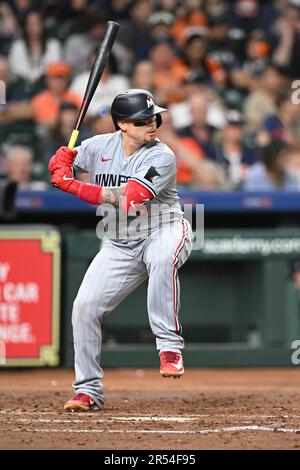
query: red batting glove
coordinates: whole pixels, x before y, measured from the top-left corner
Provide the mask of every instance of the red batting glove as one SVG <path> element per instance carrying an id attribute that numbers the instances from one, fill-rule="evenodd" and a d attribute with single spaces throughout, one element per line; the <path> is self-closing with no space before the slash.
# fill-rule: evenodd
<path id="1" fill-rule="evenodd" d="M 51 174 L 52 175 L 56 170 L 66 166 L 71 167 L 76 156 L 78 152 L 77 150 L 73 150 L 67 149 L 69 148 L 65 146 L 61 146 L 57 151 L 51 158 L 49 162 L 49 170 Z"/>
<path id="2" fill-rule="evenodd" d="M 73 173 L 70 167 L 68 166 L 59 166 L 52 174 L 51 183 L 63 191 L 67 192 L 71 194 L 76 195 L 77 192 L 79 188 L 80 182 L 80 181 L 74 179 Z"/>
<path id="3" fill-rule="evenodd" d="M 55 171 L 61 168 L 61 164 L 57 162 L 57 158 L 56 155 L 53 155 L 50 160 L 49 163 L 48 168 L 51 175 L 53 175 L 54 171 Z"/>
<path id="4" fill-rule="evenodd" d="M 62 167 L 56 170 L 53 174 L 51 179 L 51 183 L 58 187 L 63 191 L 67 192 L 76 196 L 80 199 L 89 203 L 96 205 L 100 204 L 101 202 L 102 187 L 94 184 L 84 183 L 74 179 L 73 174 L 71 168 L 67 166 L 68 167 Z"/>
<path id="5" fill-rule="evenodd" d="M 62 146 L 57 150 L 55 154 L 57 158 L 57 161 L 63 166 L 72 166 L 74 160 L 78 152 L 77 150 L 71 150 L 67 147 L 66 146 Z"/>

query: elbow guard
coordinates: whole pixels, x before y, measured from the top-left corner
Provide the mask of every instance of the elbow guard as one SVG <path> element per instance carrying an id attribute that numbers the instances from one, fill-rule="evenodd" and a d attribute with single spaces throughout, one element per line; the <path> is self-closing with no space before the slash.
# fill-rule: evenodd
<path id="1" fill-rule="evenodd" d="M 122 209 L 127 213 L 129 212 L 130 208 L 139 206 L 140 205 L 153 198 L 153 193 L 142 184 L 134 180 L 130 180 L 127 185 L 125 191 L 124 196 L 122 199 Z"/>

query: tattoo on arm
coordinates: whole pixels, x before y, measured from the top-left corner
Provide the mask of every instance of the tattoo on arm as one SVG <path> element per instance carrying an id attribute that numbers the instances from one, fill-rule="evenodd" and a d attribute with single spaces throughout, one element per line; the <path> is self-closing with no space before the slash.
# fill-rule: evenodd
<path id="1" fill-rule="evenodd" d="M 126 185 L 118 187 L 103 187 L 102 192 L 101 198 L 102 200 L 102 204 L 105 203 L 109 203 L 117 207 L 120 205 L 120 199 L 123 195 L 124 194 Z"/>

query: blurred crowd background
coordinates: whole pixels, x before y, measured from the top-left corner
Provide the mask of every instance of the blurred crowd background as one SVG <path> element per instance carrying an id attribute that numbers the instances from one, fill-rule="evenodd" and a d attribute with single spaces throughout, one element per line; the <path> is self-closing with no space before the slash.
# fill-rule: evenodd
<path id="1" fill-rule="evenodd" d="M 129 88 L 144 88 L 152 91 L 158 103 L 169 109 L 163 116 L 164 125 L 158 131 L 158 137 L 173 149 L 178 160 L 178 187 L 199 190 L 300 190 L 300 0 L 234 0 L 51 0 L 39 2 L 32 0 L 0 0 L 0 175 L 17 182 L 20 188 L 45 189 L 49 188 L 48 161 L 59 146 L 67 144 L 73 128 L 94 58 L 108 20 L 119 21 L 120 28 L 109 62 L 88 112 L 79 142 L 96 134 L 114 131 L 109 107 L 115 95 Z"/>

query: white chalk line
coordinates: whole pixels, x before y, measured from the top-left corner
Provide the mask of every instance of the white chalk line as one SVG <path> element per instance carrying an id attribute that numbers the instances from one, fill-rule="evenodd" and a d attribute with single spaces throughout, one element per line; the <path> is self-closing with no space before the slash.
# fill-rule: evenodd
<path id="1" fill-rule="evenodd" d="M 177 423 L 193 423 L 194 421 L 198 421 L 198 418 L 183 418 L 159 417 L 139 417 L 135 418 L 121 417 L 116 417 L 114 418 L 88 419 L 54 419 L 32 418 L 19 418 L 8 421 L 0 418 L 0 422 L 5 422 L 8 424 L 18 423 L 21 424 L 42 423 L 49 424 L 53 423 L 66 424 L 102 424 L 107 423 L 111 424 L 114 422 L 123 422 L 128 424 L 132 424 L 148 422 L 154 422 Z M 242 419 L 240 420 L 251 424 L 251 421 L 257 421 L 257 416 L 251 420 L 247 419 Z M 276 420 L 280 419 L 278 416 Z M 284 423 L 280 423 L 279 426 L 283 424 Z"/>
<path id="2" fill-rule="evenodd" d="M 223 433 L 253 431 L 273 432 L 292 433 L 300 433 L 300 429 L 284 428 L 280 428 L 265 426 L 258 426 L 255 425 L 251 426 L 237 426 L 220 428 L 210 429 L 186 430 L 124 430 L 116 429 L 114 430 L 98 429 L 47 429 L 43 428 L 27 429 L 18 428 L 9 430 L 6 428 L 0 429 L 0 432 L 21 432 L 44 433 L 107 433 L 122 434 L 126 433 L 139 434 L 200 434 Z"/>
<path id="3" fill-rule="evenodd" d="M 149 415 L 131 416 L 112 416 L 106 417 L 108 416 L 103 413 L 107 413 L 107 411 L 103 411 L 99 411 L 89 412 L 75 412 L 76 416 L 81 417 L 86 417 L 90 416 L 101 415 L 101 422 L 103 419 L 116 420 L 137 420 L 162 421 L 191 420 L 195 420 L 201 418 L 210 418 L 213 416 L 210 414 L 193 414 L 183 415 L 171 417 L 157 417 Z M 229 414 L 225 413 L 219 416 L 221 417 L 232 418 L 236 418 L 240 420 L 247 419 L 279 419 L 277 418 L 286 419 L 300 419 L 300 415 L 285 415 L 281 414 L 275 415 L 251 415 Z M 36 416 L 37 415 L 54 415 L 59 416 L 62 414 L 66 414 L 66 412 L 60 411 L 38 411 L 34 409 L 26 411 L 17 411 L 10 409 L 0 410 L 0 421 L 1 419 L 1 415 L 24 415 L 28 414 Z"/>
<path id="4" fill-rule="evenodd" d="M 185 418 L 163 417 L 160 418 L 156 417 L 114 417 L 110 418 L 102 418 L 97 420 L 93 419 L 84 420 L 80 419 L 50 419 L 34 418 L 36 419 L 28 418 L 22 418 L 14 419 L 13 422 L 20 423 L 33 423 L 37 422 L 46 423 L 61 423 L 65 424 L 70 423 L 93 423 L 100 424 L 105 422 L 110 423 L 113 421 L 126 422 L 134 422 L 132 423 L 141 422 L 177 422 L 181 423 L 190 422 L 198 420 L 198 418 Z M 0 418 L 0 422 L 5 420 Z"/>

